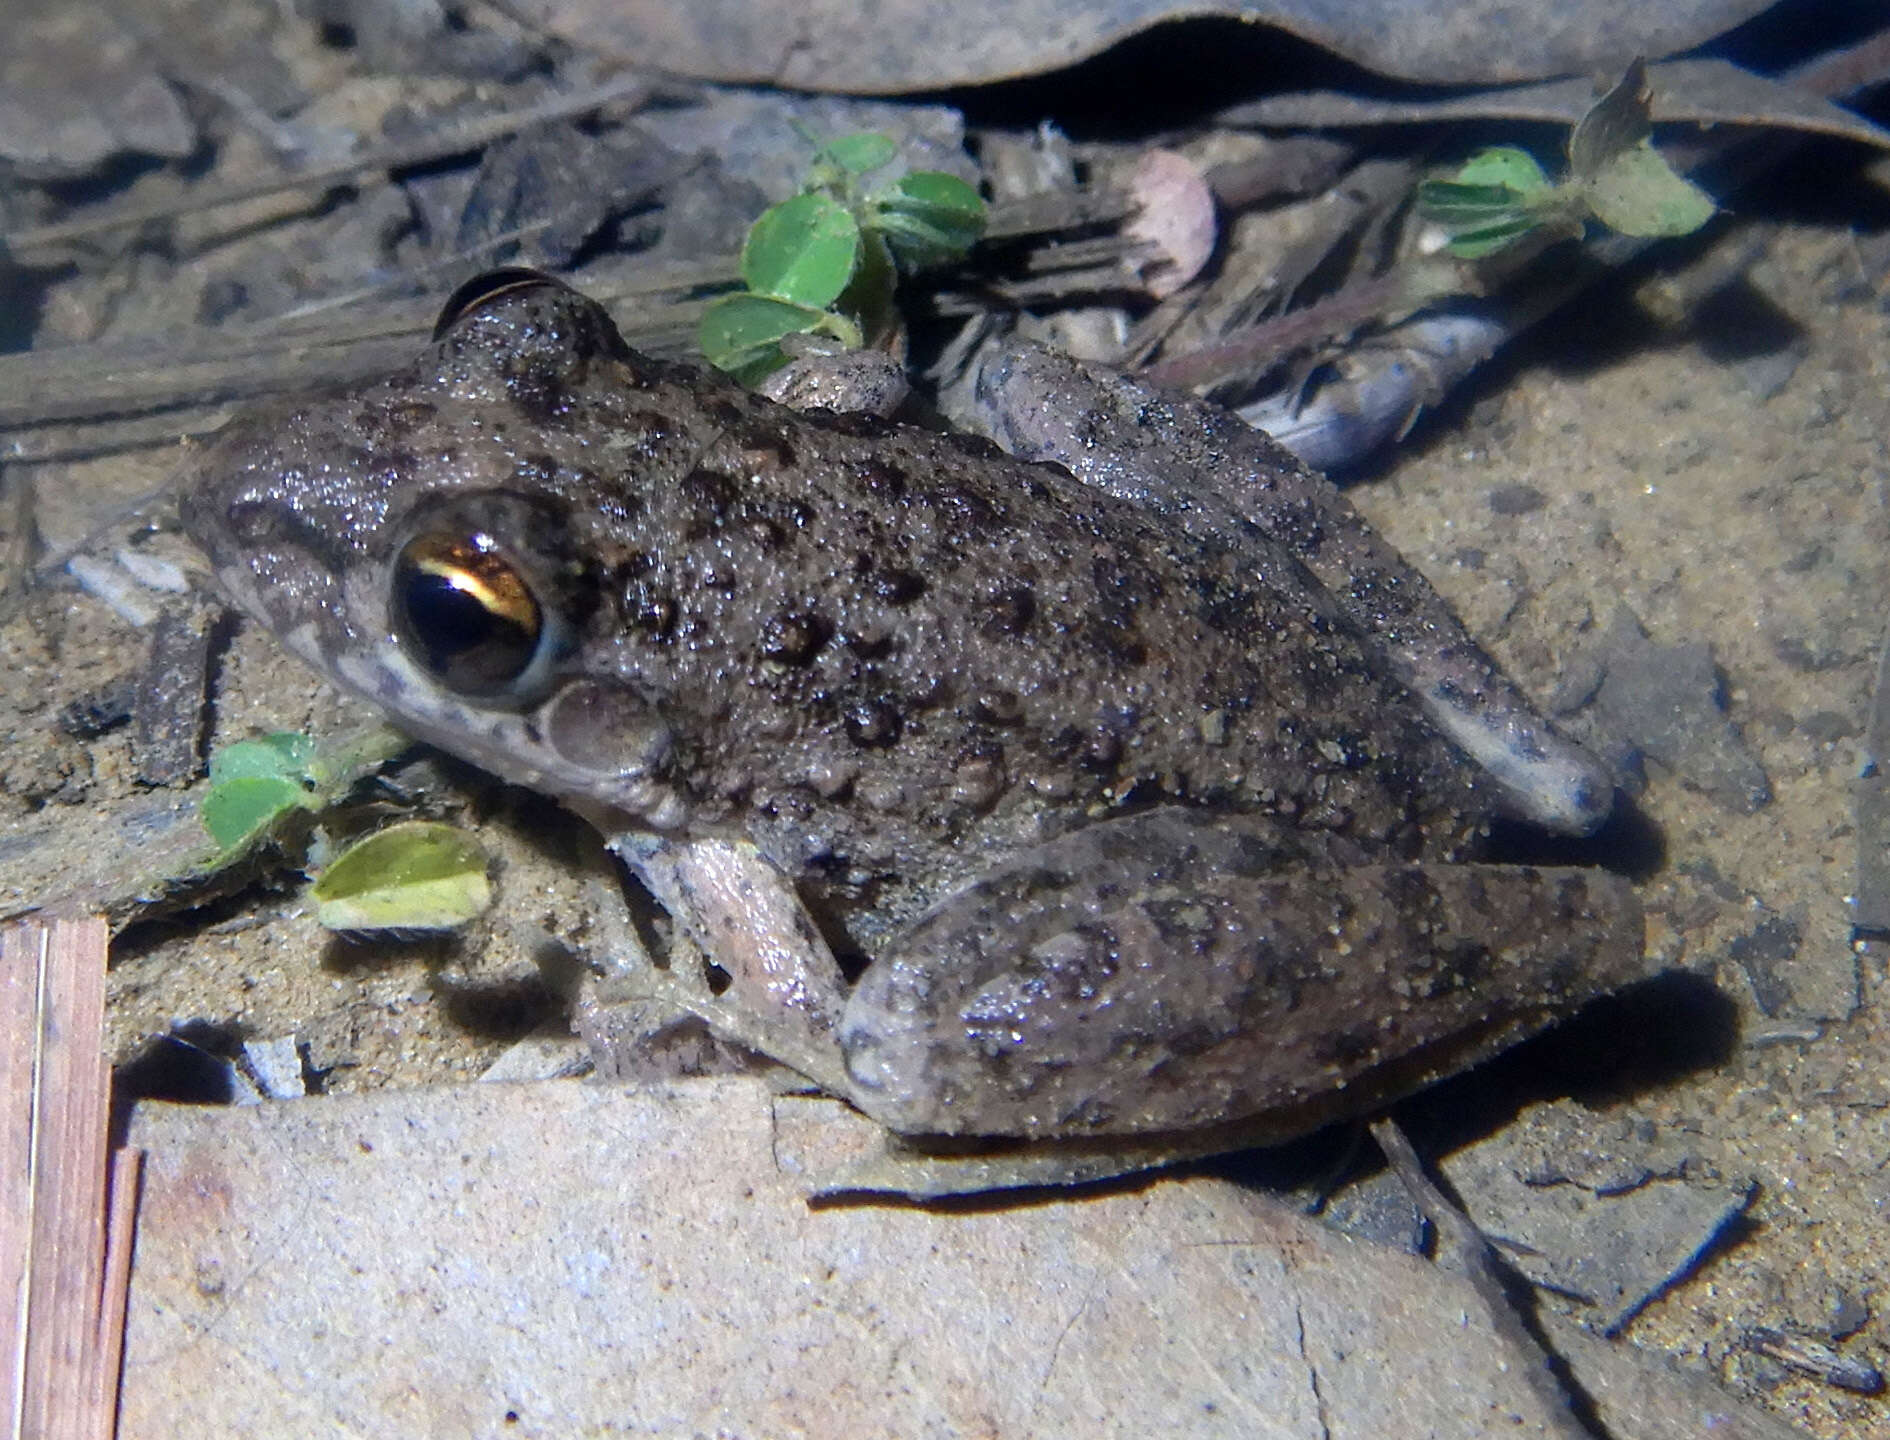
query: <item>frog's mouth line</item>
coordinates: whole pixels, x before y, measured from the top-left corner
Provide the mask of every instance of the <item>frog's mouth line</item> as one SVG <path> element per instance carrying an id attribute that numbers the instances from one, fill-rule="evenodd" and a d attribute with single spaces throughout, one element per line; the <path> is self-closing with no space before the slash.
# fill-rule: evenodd
<path id="1" fill-rule="evenodd" d="M 348 691 L 388 711 L 400 728 L 428 744 L 468 759 L 507 782 L 552 795 L 585 815 L 597 810 L 621 816 L 628 823 L 619 827 L 668 831 L 684 823 L 688 807 L 675 788 L 657 777 L 655 766 L 627 765 L 607 772 L 575 764 L 545 743 L 532 717 L 557 700 L 558 695 L 527 712 L 485 709 L 456 699 L 421 672 L 392 638 L 381 643 L 372 654 L 347 653 L 322 655 L 311 626 L 303 625 L 283 642 L 316 668 L 329 671 Z M 296 648 L 297 639 L 313 648 Z"/>

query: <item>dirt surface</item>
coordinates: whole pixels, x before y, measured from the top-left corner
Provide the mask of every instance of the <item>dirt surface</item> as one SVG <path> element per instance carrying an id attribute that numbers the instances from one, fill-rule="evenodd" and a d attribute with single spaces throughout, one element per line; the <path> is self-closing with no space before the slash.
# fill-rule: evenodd
<path id="1" fill-rule="evenodd" d="M 1818 1330 L 1842 1294 L 1883 1304 L 1884 1214 L 1890 1198 L 1890 1104 L 1883 948 L 1852 945 L 1846 905 L 1857 858 L 1851 799 L 1885 611 L 1889 326 L 1873 295 L 1857 295 L 1863 261 L 1849 233 L 1805 227 L 1784 232 L 1751 277 L 1755 288 L 1797 327 L 1805 356 L 1785 386 L 1767 399 L 1754 392 L 1754 369 L 1714 358 L 1743 337 L 1703 315 L 1686 333 L 1664 338 L 1601 306 L 1567 316 L 1507 359 L 1466 412 L 1355 497 L 1374 522 L 1447 593 L 1469 625 L 1513 672 L 1544 694 L 1627 603 L 1657 641 L 1707 641 L 1725 676 L 1730 713 L 1771 780 L 1772 803 L 1742 814 L 1655 770 L 1638 805 L 1659 832 L 1666 858 L 1645 884 L 1651 943 L 1715 986 L 1737 1009 L 1738 1035 L 1726 1057 L 1619 1102 L 1639 1122 L 1686 1137 L 1702 1173 L 1759 1182 L 1746 1233 L 1632 1323 L 1636 1342 L 1713 1360 L 1817 1435 L 1864 1437 L 1884 1422 L 1881 1404 L 1781 1373 L 1740 1348 L 1749 1329 L 1787 1322 Z M 1738 956 L 1773 917 L 1788 917 L 1799 943 L 1777 968 L 1788 994 L 1763 994 Z M 1541 507 L 1515 515 L 1490 502 L 1515 485 L 1540 493 Z M 1854 1348 L 1881 1357 L 1889 1337 L 1881 1310 Z"/>
<path id="2" fill-rule="evenodd" d="M 1624 289 L 1578 303 L 1491 367 L 1471 394 L 1422 426 L 1406 453 L 1352 491 L 1363 511 L 1438 585 L 1527 692 L 1569 704 L 1568 728 L 1608 745 L 1584 686 L 1626 606 L 1654 646 L 1706 645 L 1724 678 L 1725 717 L 1769 781 L 1770 801 L 1755 806 L 1650 763 L 1637 813 L 1586 853 L 1636 871 L 1650 914 L 1649 945 L 1702 985 L 1652 1029 L 1585 1031 L 1602 1050 L 1619 1043 L 1625 1078 L 1581 1092 L 1597 1123 L 1681 1145 L 1686 1173 L 1716 1184 L 1757 1183 L 1744 1223 L 1626 1327 L 1630 1341 L 1697 1362 L 1815 1436 L 1860 1440 L 1886 1425 L 1885 1401 L 1849 1394 L 1754 1353 L 1747 1339 L 1761 1327 L 1816 1334 L 1864 1363 L 1889 1364 L 1890 1077 L 1884 949 L 1853 944 L 1846 907 L 1856 861 L 1851 797 L 1886 610 L 1890 323 L 1880 302 L 1883 264 L 1843 226 L 1804 222 L 1779 228 L 1741 288 L 1666 330 L 1647 320 Z M 496 856 L 497 906 L 466 935 L 423 943 L 341 941 L 318 929 L 298 878 L 281 873 L 190 912 L 143 920 L 120 933 L 110 982 L 113 1058 L 148 1063 L 154 1038 L 180 1034 L 220 1053 L 243 1039 L 295 1038 L 329 1093 L 424 1085 L 475 1075 L 557 1011 L 575 959 L 603 928 L 586 897 L 583 830 L 541 802 L 449 765 L 406 776 L 432 809 L 475 824 Z M 131 725 L 88 738 L 63 714 L 137 674 L 151 636 L 55 570 L 0 617 L 0 912 L 33 907 L 131 839 L 121 815 L 146 799 Z M 174 454 L 146 449 L 101 460 L 11 468 L 34 485 L 33 529 L 45 555 L 124 547 L 175 559 L 200 598 L 208 589 L 162 502 L 144 519 L 113 519 L 172 474 Z M 43 319 L 51 338 L 79 339 L 192 325 L 230 267 L 226 247 L 198 238 L 161 266 L 150 256 L 49 285 Z M 252 628 L 241 628 L 224 654 L 212 692 L 215 741 L 281 728 L 327 734 L 363 718 Z M 250 272 L 295 278 L 354 220 L 340 208 L 274 239 L 265 227 Z M 363 95 L 310 61 L 303 71 L 339 117 Z M 151 606 L 193 604 L 189 597 L 141 592 Z M 11 509 L 0 517 L 12 545 L 24 523 Z"/>

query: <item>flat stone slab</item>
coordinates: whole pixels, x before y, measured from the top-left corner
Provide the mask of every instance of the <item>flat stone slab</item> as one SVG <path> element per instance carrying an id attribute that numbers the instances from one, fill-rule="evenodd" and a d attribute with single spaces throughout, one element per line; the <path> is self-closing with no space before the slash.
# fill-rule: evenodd
<path id="1" fill-rule="evenodd" d="M 1460 1281 L 1427 1262 L 1342 1238 L 1245 1189 L 1212 1179 L 1157 1179 L 1078 1195 L 924 1208 L 905 1204 L 807 1205 L 807 1171 L 860 1145 L 865 1123 L 831 1101 L 778 1096 L 743 1076 L 633 1092 L 567 1081 L 318 1098 L 220 1110 L 140 1105 L 130 1139 L 148 1152 L 129 1320 L 122 1434 L 129 1440 L 192 1434 L 567 1437 L 579 1435 L 1114 1436 L 1534 1436 L 1548 1433 L 1540 1402 Z"/>

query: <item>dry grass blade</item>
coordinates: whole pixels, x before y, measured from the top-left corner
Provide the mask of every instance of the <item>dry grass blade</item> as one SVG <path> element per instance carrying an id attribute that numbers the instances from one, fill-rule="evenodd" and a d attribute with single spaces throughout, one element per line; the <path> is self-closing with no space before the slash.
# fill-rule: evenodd
<path id="1" fill-rule="evenodd" d="M 5 1348 L 4 1396 L 9 1438 L 96 1440 L 114 1433 L 125 1285 L 128 1281 L 135 1161 L 108 1172 L 110 1073 L 102 1048 L 107 932 L 103 919 L 20 923 L 0 931 L 0 1141 L 0 1293 L 6 1297 L 0 1339 Z"/>

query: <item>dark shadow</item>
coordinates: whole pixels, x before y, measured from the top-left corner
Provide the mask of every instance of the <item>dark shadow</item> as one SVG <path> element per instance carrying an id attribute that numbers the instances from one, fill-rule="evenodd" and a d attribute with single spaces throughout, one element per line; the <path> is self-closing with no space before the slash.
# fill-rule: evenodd
<path id="1" fill-rule="evenodd" d="M 240 1094 L 232 1058 L 241 1051 L 242 1037 L 234 1028 L 201 1021 L 180 1026 L 177 1033 L 154 1036 L 131 1058 L 115 1068 L 113 1076 L 113 1107 L 120 1110 L 140 1100 L 155 1100 L 194 1105 L 228 1105 Z"/>
<path id="2" fill-rule="evenodd" d="M 1176 1167 L 1148 1170 L 1077 1184 L 1024 1187 L 924 1198 L 870 1191 L 851 1192 L 839 1191 L 809 1197 L 809 1209 L 870 1208 L 918 1210 L 944 1214 L 985 1214 L 1066 1204 L 1075 1199 L 1117 1194 L 1135 1193 L 1176 1172 Z M 1003 1152 L 984 1141 L 974 1148 L 981 1155 Z"/>
<path id="3" fill-rule="evenodd" d="M 462 936 L 452 933 L 401 931 L 337 932 L 328 939 L 321 951 L 319 964 L 326 973 L 357 978 L 416 964 L 435 971 L 461 958 L 465 948 Z"/>
<path id="4" fill-rule="evenodd" d="M 968 127 L 1032 129 L 1049 116 L 1075 140 L 1147 140 L 1152 133 L 1199 124 L 1221 108 L 1264 94 L 1305 89 L 1342 89 L 1355 94 L 1395 94 L 1410 89 L 1277 29 L 1218 18 L 1200 18 L 1165 23 L 1122 40 L 1096 56 L 1059 71 L 992 84 L 944 90 L 920 97 L 962 109 Z"/>
<path id="5" fill-rule="evenodd" d="M 1424 1155 L 1435 1155 L 1467 1144 L 1510 1122 L 1523 1107 L 1567 1097 L 1593 1109 L 1606 1109 L 1694 1073 L 1725 1064 L 1738 1049 L 1738 1011 L 1733 1002 L 1702 977 L 1672 971 L 1596 1001 L 1560 1025 L 1400 1104 L 1397 1117 Z"/>
<path id="6" fill-rule="evenodd" d="M 539 976 L 515 977 L 483 982 L 450 981 L 436 975 L 431 984 L 433 998 L 441 1013 L 461 1030 L 483 1039 L 511 1042 L 525 1037 L 543 1024 L 563 1012 L 563 1001 Z"/>
<path id="7" fill-rule="evenodd" d="M 1826 51 L 1858 43 L 1890 23 L 1890 4 L 1883 0 L 1850 0 L 1844 4 L 1832 4 L 1827 0 L 1780 0 L 1756 17 L 1716 40 L 1705 52 L 1722 56 L 1750 69 L 1773 73 Z"/>
<path id="8" fill-rule="evenodd" d="M 1627 794 L 1617 792 L 1614 808 L 1604 826 L 1589 836 L 1559 835 L 1522 821 L 1498 818 L 1492 825 L 1485 858 L 1494 863 L 1539 866 L 1595 866 L 1643 883 L 1664 868 L 1668 855 L 1665 834 Z"/>
<path id="9" fill-rule="evenodd" d="M 1688 328 L 1691 338 L 1707 358 L 1730 365 L 1787 351 L 1802 341 L 1804 332 L 1794 319 L 1753 286 L 1743 276 L 1708 297 L 1693 311 Z"/>
<path id="10" fill-rule="evenodd" d="M 1527 1105 L 1566 1098 L 1600 1111 L 1693 1073 L 1724 1064 L 1738 1048 L 1736 1005 L 1701 977 L 1676 972 L 1663 974 L 1595 1002 L 1551 1030 L 1397 1104 L 1396 1117 L 1422 1157 L 1441 1155 L 1483 1138 L 1510 1124 Z M 1341 1182 L 1374 1174 L 1383 1167 L 1374 1147 L 1357 1143 L 1357 1126 L 1338 1125 L 1288 1145 L 1223 1157 L 1202 1166 L 1214 1174 L 1269 1190 L 1336 1189 Z"/>

